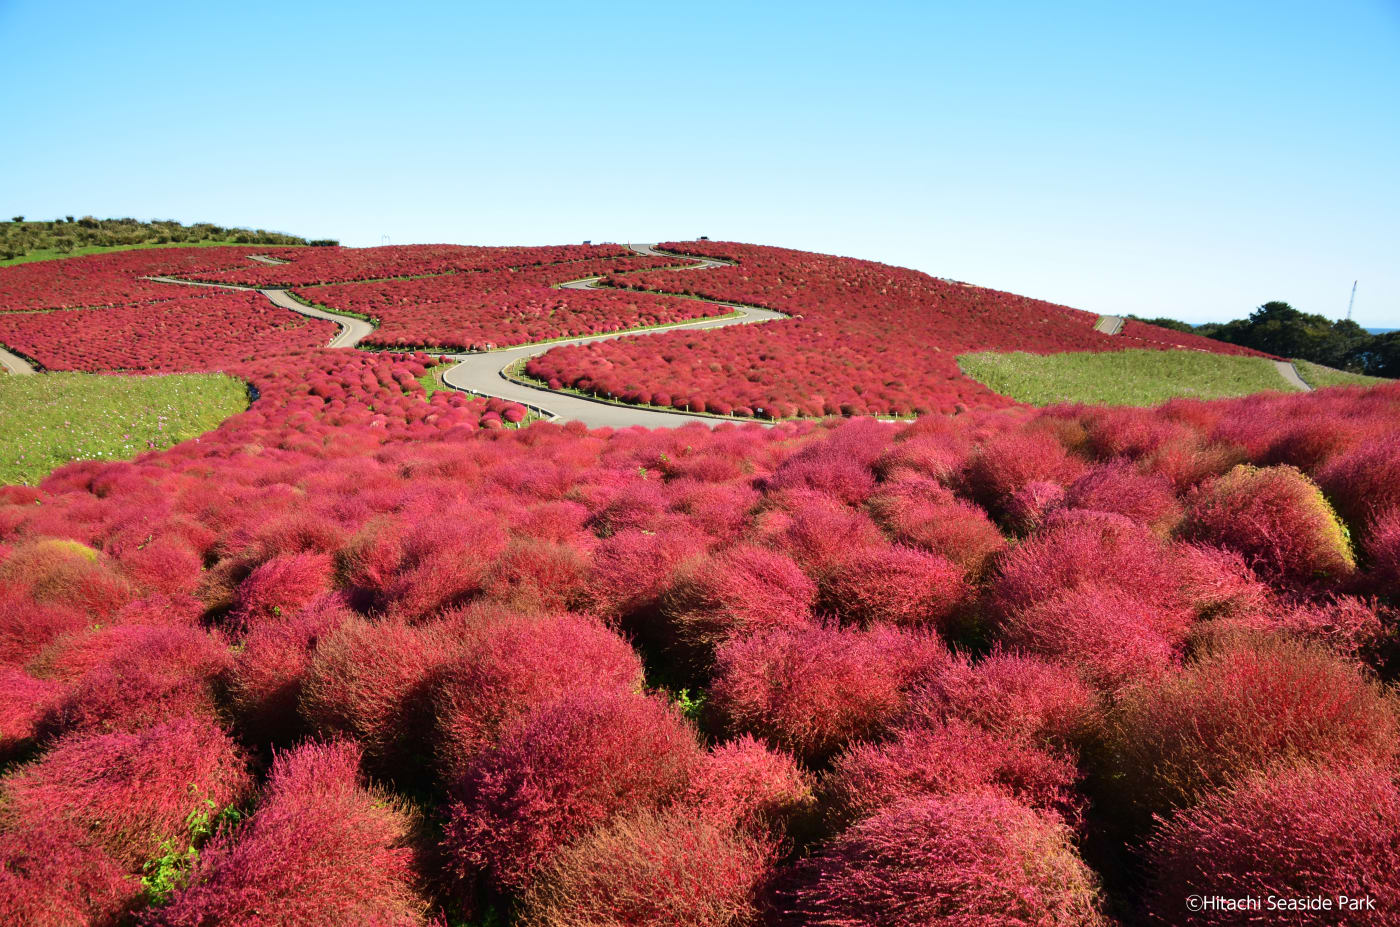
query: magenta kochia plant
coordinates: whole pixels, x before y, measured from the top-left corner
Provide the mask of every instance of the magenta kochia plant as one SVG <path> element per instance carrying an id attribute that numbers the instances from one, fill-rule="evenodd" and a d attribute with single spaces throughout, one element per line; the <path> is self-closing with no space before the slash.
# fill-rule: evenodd
<path id="1" fill-rule="evenodd" d="M 1286 766 L 1247 778 L 1162 821 L 1148 844 L 1148 869 L 1155 885 L 1150 906 L 1160 923 L 1180 922 L 1187 897 L 1268 898 L 1346 897 L 1361 900 L 1361 907 L 1299 914 L 1298 924 L 1394 925 L 1397 921 L 1400 898 L 1400 797 L 1393 768 Z M 1211 924 L 1260 924 L 1260 912 L 1221 912 L 1211 917 Z"/>
<path id="2" fill-rule="evenodd" d="M 189 883 L 166 907 L 152 909 L 142 920 L 142 924 L 175 927 L 215 924 L 255 923 L 269 927 L 333 927 L 350 923 L 394 925 L 400 927 L 423 924 L 427 905 L 415 887 L 413 838 L 415 822 L 399 800 L 363 784 L 359 770 L 359 751 L 349 744 L 308 744 L 279 755 L 253 815 L 238 828 L 224 832 L 203 849 Z"/>
<path id="3" fill-rule="evenodd" d="M 541 868 L 568 843 L 622 815 L 660 808 L 681 793 L 700 754 L 693 731 L 678 713 L 657 699 L 636 694 L 583 689 L 551 702 L 506 728 L 497 745 L 475 757 L 450 787 L 444 845 L 456 875 L 469 881 L 482 876 L 501 888 L 526 888 Z"/>
<path id="4" fill-rule="evenodd" d="M 1105 925 L 1096 878 L 1075 852 L 1071 830 L 1052 812 L 1036 811 L 994 790 L 930 797 L 898 804 L 849 828 L 801 870 L 797 886 L 788 893 L 789 924 L 826 924 L 832 927 L 918 927 L 939 922 L 971 927 L 1027 927 L 1056 924 L 1098 927 Z"/>

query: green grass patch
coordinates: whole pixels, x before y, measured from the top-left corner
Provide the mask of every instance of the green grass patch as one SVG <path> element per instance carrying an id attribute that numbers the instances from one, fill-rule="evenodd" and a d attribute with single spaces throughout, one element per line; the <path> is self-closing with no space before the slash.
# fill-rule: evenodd
<path id="1" fill-rule="evenodd" d="M 1316 389 L 1334 386 L 1379 386 L 1393 381 L 1385 378 L 1346 372 L 1304 360 L 1294 360 L 1293 362 L 1301 378 L 1309 385 Z"/>
<path id="2" fill-rule="evenodd" d="M 260 250 L 267 250 L 294 247 L 296 245 L 281 245 L 240 243 L 230 240 L 201 240 L 189 242 L 146 243 L 112 246 L 79 246 L 65 252 L 52 248 L 38 249 L 16 257 L 0 261 L 0 267 L 29 263 L 39 261 L 63 259 L 119 251 L 162 248 L 221 247 L 240 245 L 249 249 L 249 253 L 256 253 Z"/>
<path id="3" fill-rule="evenodd" d="M 1045 355 L 1023 353 L 977 352 L 957 357 L 963 372 L 996 392 L 1033 405 L 1048 405 L 1061 402 L 1146 406 L 1179 397 L 1207 399 L 1236 397 L 1267 390 L 1289 391 L 1289 387 L 1271 361 L 1264 358 L 1234 356 L 1197 351 L 1128 350 L 1111 352 L 1074 352 Z"/>
<path id="4" fill-rule="evenodd" d="M 239 380 L 219 374 L 186 374 L 138 376 L 56 372 L 27 376 L 0 376 L 0 483 L 37 483 L 55 468 L 71 461 L 91 459 L 113 460 L 130 458 L 144 451 L 165 448 L 211 430 L 228 417 L 248 408 L 247 387 Z"/>

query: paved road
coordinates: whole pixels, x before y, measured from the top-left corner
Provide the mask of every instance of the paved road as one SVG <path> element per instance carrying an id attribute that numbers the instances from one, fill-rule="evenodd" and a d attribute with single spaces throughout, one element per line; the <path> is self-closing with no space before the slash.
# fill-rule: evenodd
<path id="1" fill-rule="evenodd" d="M 1295 366 L 1291 361 L 1279 360 L 1274 363 L 1280 374 L 1289 384 L 1299 391 L 1312 391 L 1312 387 L 1301 378 Z"/>
<path id="2" fill-rule="evenodd" d="M 1110 336 L 1117 335 L 1121 332 L 1125 322 L 1125 318 L 1114 316 L 1102 316 L 1095 322 L 1094 329 Z"/>
<path id="3" fill-rule="evenodd" d="M 288 291 L 279 289 L 265 289 L 259 291 L 272 302 L 278 306 L 309 317 L 331 321 L 340 326 L 341 332 L 328 344 L 329 348 L 352 348 L 357 346 L 361 340 L 373 332 L 375 328 L 370 322 L 357 318 L 336 314 L 305 305 L 292 297 Z"/>
<path id="4" fill-rule="evenodd" d="M 15 375 L 34 375 L 37 370 L 25 359 L 6 350 L 0 345 L 0 366 L 3 366 L 8 373 Z"/>
<path id="5" fill-rule="evenodd" d="M 308 306 L 296 300 L 286 290 L 276 289 L 256 290 L 278 306 L 309 317 L 331 321 L 337 324 L 341 330 L 327 346 L 331 348 L 352 348 L 357 346 L 362 339 L 374 331 L 374 326 L 365 320 L 332 313 Z M 228 284 L 216 284 L 184 280 L 170 277 L 159 276 L 147 278 L 154 281 L 184 285 L 248 291 L 255 290 L 253 287 Z"/>
<path id="6" fill-rule="evenodd" d="M 642 336 L 664 331 L 710 328 L 769 321 L 787 317 L 782 313 L 752 307 L 728 306 L 739 315 L 731 318 L 702 320 L 638 332 L 592 336 L 565 341 L 536 344 L 466 355 L 453 355 L 460 363 L 444 373 L 444 382 L 454 388 L 522 403 L 559 420 L 578 420 L 591 427 L 676 427 L 696 421 L 712 425 L 724 420 L 707 416 L 659 411 L 586 399 L 579 396 L 531 387 L 506 379 L 501 372 L 523 358 L 536 356 L 556 347 L 624 337 Z M 564 288 L 589 288 L 599 277 L 562 284 Z"/>
<path id="7" fill-rule="evenodd" d="M 283 260 L 264 255 L 248 255 L 251 260 L 270 265 L 278 266 L 288 264 L 288 261 Z"/>

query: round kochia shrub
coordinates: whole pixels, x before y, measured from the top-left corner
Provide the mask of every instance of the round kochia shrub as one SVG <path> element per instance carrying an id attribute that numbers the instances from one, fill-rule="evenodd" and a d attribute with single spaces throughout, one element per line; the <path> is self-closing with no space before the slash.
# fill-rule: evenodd
<path id="1" fill-rule="evenodd" d="M 787 754 L 769 747 L 748 734 L 710 750 L 696 767 L 682 801 L 704 819 L 722 827 L 731 827 L 781 838 L 793 823 L 813 811 L 816 803 L 811 777 Z"/>
<path id="2" fill-rule="evenodd" d="M 704 666 L 713 658 L 713 649 L 733 636 L 762 629 L 800 626 L 810 621 L 810 610 L 817 588 L 792 559 L 778 552 L 741 544 L 716 555 L 697 558 L 682 565 L 673 584 L 662 600 L 662 616 L 672 627 L 677 650 L 689 660 Z"/>
<path id="3" fill-rule="evenodd" d="M 1367 768 L 1322 768 L 1299 766 L 1256 775 L 1203 799 L 1197 806 L 1179 811 L 1164 822 L 1149 842 L 1148 867 L 1155 883 L 1150 906 L 1161 923 L 1181 922 L 1188 896 L 1309 898 L 1318 896 L 1374 899 L 1374 910 L 1301 914 L 1290 922 L 1308 924 L 1400 925 L 1400 798 L 1393 772 Z M 1210 923 L 1228 925 L 1262 923 L 1258 912 L 1223 912 L 1210 918 Z"/>
<path id="4" fill-rule="evenodd" d="M 0 830 L 0 923 L 30 927 L 69 927 L 87 925 L 106 927 L 120 923 L 123 914 L 135 906 L 141 891 L 140 882 L 98 848 L 85 841 L 81 831 L 53 820 L 40 820 Z"/>
<path id="5" fill-rule="evenodd" d="M 1337 761 L 1389 763 L 1396 757 L 1398 728 L 1394 702 L 1353 667 L 1318 646 L 1270 637 L 1256 639 L 1228 635 L 1178 675 L 1124 693 L 1105 728 L 1105 786 L 1120 805 L 1145 815 L 1191 804 L 1207 792 L 1280 763 Z"/>
<path id="6" fill-rule="evenodd" d="M 521 927 L 639 927 L 669 925 L 692 927 L 747 927 L 755 922 L 757 890 L 767 875 L 773 854 L 769 844 L 752 835 L 728 829 L 701 817 L 680 813 L 643 812 L 616 820 L 563 849 L 539 874 L 522 902 Z"/>
<path id="7" fill-rule="evenodd" d="M 836 759 L 822 786 L 828 815 L 837 825 L 863 818 L 904 801 L 927 796 L 994 790 L 1013 795 L 1025 804 L 1043 809 L 1066 810 L 1073 808 L 1072 791 L 1078 774 L 1074 762 L 1062 754 L 1053 754 L 1025 740 L 1000 736 L 957 719 L 942 723 L 918 724 L 898 730 L 889 740 L 857 744 Z"/>
<path id="8" fill-rule="evenodd" d="M 736 639 L 719 648 L 711 696 L 714 709 L 732 731 L 756 734 L 808 761 L 820 761 L 852 740 L 875 735 L 907 705 L 908 691 L 920 680 L 934 673 L 949 657 L 946 648 L 934 637 L 885 628 L 868 631 L 814 627 L 800 630 L 774 630 Z"/>
<path id="9" fill-rule="evenodd" d="M 71 607 L 96 620 L 108 618 L 132 597 L 134 590 L 97 551 L 77 541 L 53 538 L 46 538 L 19 545 L 0 565 L 0 586 L 26 593 L 36 603 Z"/>
<path id="10" fill-rule="evenodd" d="M 430 698 L 436 672 L 454 655 L 453 647 L 443 634 L 431 628 L 412 626 L 391 620 L 376 624 L 354 616 L 318 642 L 312 662 L 301 685 L 300 704 L 302 715 L 318 734 L 350 736 L 361 746 L 367 759 L 386 772 L 400 772 L 406 766 L 417 766 L 427 758 L 430 729 Z"/>
<path id="11" fill-rule="evenodd" d="M 1043 483 L 1064 486 L 1074 480 L 1085 468 L 1083 462 L 1071 457 L 1054 435 L 1044 430 L 1035 431 L 1022 429 L 1009 431 L 988 439 L 969 456 L 962 478 L 967 495 L 998 517 L 1005 515 L 1008 502 L 1019 491 L 1031 483 Z"/>
<path id="12" fill-rule="evenodd" d="M 1362 444 L 1350 451 L 1331 458 L 1318 474 L 1318 482 L 1354 530 L 1363 531 L 1372 519 L 1390 510 L 1400 507 L 1400 435 L 1396 434 L 1392 424 L 1382 436 Z"/>
<path id="13" fill-rule="evenodd" d="M 262 927 L 335 927 L 348 924 L 370 924 L 400 927 L 422 924 L 426 906 L 413 888 L 411 836 L 414 822 L 394 799 L 360 785 L 358 749 L 343 743 L 325 745 L 312 743 L 278 755 L 257 811 L 243 826 L 215 838 L 202 852 L 188 886 L 176 894 L 168 906 L 151 910 L 141 922 L 148 927 L 202 927 L 214 924 L 256 924 Z"/>
<path id="14" fill-rule="evenodd" d="M 1319 490 L 1303 473 L 1289 466 L 1258 468 L 1242 465 L 1195 491 L 1182 532 L 1187 539 L 1206 542 L 1239 552 L 1258 575 L 1294 584 L 1337 579 L 1350 573 L 1355 567 L 1348 534 Z"/>
<path id="15" fill-rule="evenodd" d="M 308 725 L 298 711 L 303 685 L 311 666 L 318 643 L 352 618 L 352 614 L 335 595 L 320 597 L 294 613 L 262 621 L 244 637 L 242 651 L 237 655 L 228 690 L 228 701 L 242 733 L 250 742 L 288 745 L 299 735 L 307 732 Z"/>
<path id="16" fill-rule="evenodd" d="M 1053 516 L 1043 531 L 1020 544 L 1003 558 L 993 586 L 993 603 L 1004 615 L 1078 587 L 1117 589 L 1134 598 L 1160 607 L 1175 606 L 1180 595 L 1180 579 L 1177 565 L 1162 542 L 1145 527 L 1120 515 L 1090 511 L 1067 511 Z"/>
<path id="17" fill-rule="evenodd" d="M 848 829 L 806 867 L 800 884 L 788 893 L 789 923 L 835 927 L 926 927 L 933 924 L 955 924 L 961 927 L 1101 927 L 1107 923 L 1100 912 L 1100 897 L 1095 877 L 1074 851 L 1071 830 L 1054 815 L 1035 811 L 995 791 L 924 798 L 895 806 Z"/>
<path id="18" fill-rule="evenodd" d="M 242 753 L 218 726 L 206 720 L 189 718 L 150 727 L 136 733 L 73 735 L 62 739 L 38 761 L 1 780 L 5 797 L 3 818 L 30 824 L 54 820 L 68 824 L 127 868 L 138 873 L 144 863 L 163 854 L 170 846 L 180 853 L 189 846 L 191 814 L 211 817 L 244 799 L 252 785 Z"/>
<path id="19" fill-rule="evenodd" d="M 503 726 L 573 690 L 584 687 L 621 693 L 641 690 L 643 673 L 639 657 L 626 641 L 594 619 L 572 614 L 526 616 L 502 612 L 486 614 L 479 613 L 463 616 L 463 626 L 453 636 L 461 654 L 443 672 L 434 694 L 434 711 L 437 728 L 435 744 L 440 775 L 453 782 L 470 759 L 493 742 Z"/>
<path id="20" fill-rule="evenodd" d="M 963 657 L 950 661 L 945 670 L 913 699 L 916 712 L 926 717 L 960 719 L 1005 737 L 1024 738 L 1058 748 L 1069 748 L 1082 744 L 1101 719 L 1099 695 L 1068 668 L 1034 656 L 998 651 L 973 664 Z"/>
<path id="21" fill-rule="evenodd" d="M 945 629 L 955 611 L 970 594 L 962 569 L 945 557 L 909 547 L 891 546 L 858 552 L 825 577 L 822 584 L 822 602 L 842 622 L 868 627 L 881 624 Z"/>
<path id="22" fill-rule="evenodd" d="M 507 727 L 497 745 L 476 757 L 449 788 L 451 798 L 443 843 L 458 876 L 469 880 L 483 873 L 501 886 L 518 889 L 527 886 L 537 869 L 569 842 L 623 814 L 657 808 L 681 792 L 700 754 L 692 731 L 675 711 L 652 697 L 584 689 L 562 697 Z"/>
<path id="23" fill-rule="evenodd" d="M 214 718 L 217 713 L 216 690 L 232 665 L 232 656 L 223 638 L 196 628 L 176 626 L 115 626 L 96 633 L 75 638 L 70 649 L 71 655 L 88 664 L 74 680 L 46 723 L 53 731 L 89 731 L 136 730 L 152 723 L 190 715 Z M 63 653 L 54 656 L 62 661 Z"/>

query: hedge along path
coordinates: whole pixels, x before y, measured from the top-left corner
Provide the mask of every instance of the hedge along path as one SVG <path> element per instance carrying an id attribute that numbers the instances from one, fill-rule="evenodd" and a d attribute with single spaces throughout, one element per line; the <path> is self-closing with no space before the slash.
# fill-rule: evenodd
<path id="1" fill-rule="evenodd" d="M 459 390 L 521 403 L 553 420 L 579 421 L 590 427 L 678 427 L 694 421 L 712 425 L 722 421 L 754 421 L 678 411 L 642 407 L 533 386 L 510 376 L 506 371 L 520 362 L 556 347 L 677 330 L 718 328 L 730 325 L 765 322 L 788 318 L 786 314 L 767 309 L 705 300 L 730 309 L 734 314 L 725 318 L 698 320 L 634 331 L 610 333 L 469 354 L 446 355 L 460 362 L 442 375 L 444 383 Z M 598 276 L 558 284 L 562 289 L 598 289 Z M 674 269 L 678 271 L 698 270 L 726 266 L 725 262 L 697 259 L 697 263 Z M 677 255 L 657 251 L 649 244 L 629 244 L 632 250 L 642 255 L 672 257 Z"/>

